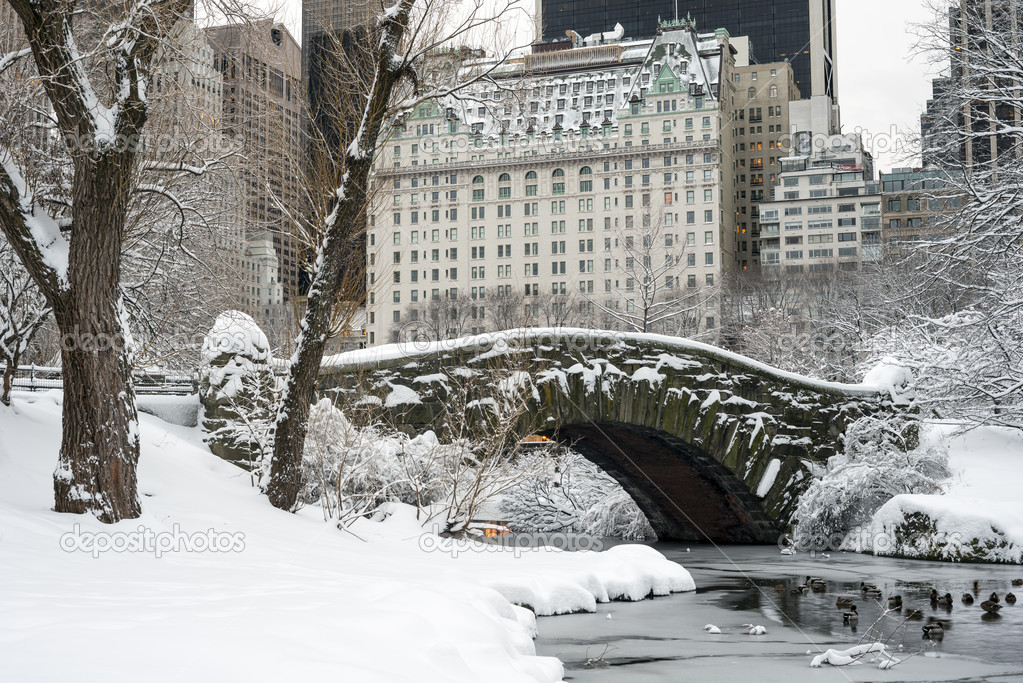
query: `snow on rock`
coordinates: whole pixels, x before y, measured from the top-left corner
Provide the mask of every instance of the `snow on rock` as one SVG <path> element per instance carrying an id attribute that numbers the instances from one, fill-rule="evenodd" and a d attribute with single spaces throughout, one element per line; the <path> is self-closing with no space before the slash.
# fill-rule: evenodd
<path id="1" fill-rule="evenodd" d="M 258 361 L 269 362 L 271 353 L 269 341 L 252 317 L 240 311 L 228 310 L 219 315 L 204 339 L 201 354 L 202 361 L 208 364 L 220 354 L 240 355 Z"/>
<path id="2" fill-rule="evenodd" d="M 879 391 L 888 393 L 895 405 L 908 405 L 912 399 L 911 388 L 913 384 L 913 375 L 910 369 L 883 361 L 865 374 L 863 381 L 864 385 L 875 387 Z"/>
<path id="3" fill-rule="evenodd" d="M 449 391 L 448 376 L 442 373 L 436 373 L 432 374 L 418 376 L 413 379 L 413 383 L 428 385 L 431 384 L 438 384 L 442 385 L 445 391 Z"/>
<path id="4" fill-rule="evenodd" d="M 763 498 L 767 496 L 774 484 L 781 467 L 781 459 L 774 458 L 770 460 L 756 492 L 756 497 Z"/>
<path id="5" fill-rule="evenodd" d="M 818 668 L 825 664 L 829 664 L 833 666 L 845 666 L 857 663 L 865 656 L 872 653 L 880 653 L 883 657 L 886 650 L 883 643 L 878 642 L 874 643 L 867 643 L 855 646 L 846 650 L 840 650 L 830 649 L 822 654 L 815 657 L 811 662 L 810 667 Z M 890 658 L 885 656 L 886 660 Z"/>
<path id="6" fill-rule="evenodd" d="M 876 512 L 858 550 L 879 554 L 939 560 L 1023 563 L 1023 504 L 1018 491 L 1018 482 L 1023 480 L 1023 435 L 1018 430 L 996 427 L 983 427 L 956 434 L 954 425 L 930 425 L 920 439 L 949 438 L 949 467 L 952 473 L 943 495 L 897 495 Z"/>
<path id="7" fill-rule="evenodd" d="M 398 384 L 389 383 L 391 390 L 384 402 L 384 407 L 395 407 L 403 405 L 418 404 L 422 402 L 418 393 L 409 387 Z"/>
<path id="8" fill-rule="evenodd" d="M 873 396 L 878 392 L 878 387 L 870 383 L 853 384 L 829 382 L 810 378 L 776 368 L 715 346 L 683 338 L 646 333 L 621 333 L 579 328 L 560 327 L 556 328 L 524 328 L 465 337 L 459 339 L 430 342 L 411 348 L 406 344 L 382 345 L 325 357 L 322 364 L 326 367 L 356 367 L 399 360 L 408 360 L 461 349 L 477 349 L 493 343 L 495 351 L 489 353 L 500 355 L 511 350 L 526 351 L 535 340 L 549 344 L 559 342 L 580 345 L 590 340 L 592 347 L 605 348 L 611 338 L 618 347 L 633 342 L 646 342 L 677 350 L 681 354 L 693 352 L 723 359 L 752 371 L 798 384 L 814 390 L 843 392 L 852 395 Z M 570 373 L 582 370 L 585 366 L 575 366 L 566 370 Z M 668 364 L 668 356 L 658 356 L 658 362 Z M 678 358 L 678 363 L 689 363 L 686 358 Z M 474 360 L 483 360 L 487 354 L 482 354 Z"/>
<path id="9" fill-rule="evenodd" d="M 639 367 L 633 374 L 631 378 L 633 382 L 645 381 L 649 382 L 654 387 L 658 386 L 662 381 L 666 379 L 666 375 L 657 372 L 654 368 L 646 367 Z"/>
<path id="10" fill-rule="evenodd" d="M 536 614 L 593 610 L 597 601 L 640 598 L 695 588 L 690 574 L 647 546 L 618 546 L 603 553 L 518 549 L 475 543 L 447 548 L 412 507 L 391 504 L 379 522 L 360 520 L 347 533 L 326 522 L 314 506 L 289 515 L 272 507 L 234 466 L 212 455 L 201 441 L 201 432 L 140 415 L 141 456 L 138 475 L 143 516 L 106 526 L 89 516 L 61 515 L 52 511 L 52 474 L 59 447 L 61 410 L 59 393 L 16 397 L 12 408 L 0 408 L 0 614 L 0 652 L 5 680 L 34 681 L 65 679 L 135 682 L 142 670 L 147 681 L 219 681 L 339 680 L 378 683 L 406 681 L 449 683 L 517 683 L 561 681 L 565 670 L 556 658 L 535 656 Z M 153 551 L 96 552 L 99 538 L 148 532 L 175 546 L 158 555 Z M 215 552 L 197 541 L 212 534 L 227 542 Z M 116 660 L 95 655 L 109 650 L 112 636 L 117 642 Z M 170 647 L 182 657 L 167 658 Z"/>

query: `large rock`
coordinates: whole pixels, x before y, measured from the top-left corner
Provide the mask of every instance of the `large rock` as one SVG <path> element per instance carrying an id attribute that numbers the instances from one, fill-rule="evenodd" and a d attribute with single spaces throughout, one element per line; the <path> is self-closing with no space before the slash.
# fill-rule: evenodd
<path id="1" fill-rule="evenodd" d="M 213 453 L 227 460 L 248 468 L 256 467 L 272 445 L 272 428 L 277 396 L 277 381 L 274 375 L 271 350 L 267 337 L 251 317 L 244 313 L 231 310 L 220 314 L 204 340 L 201 358 L 199 395 L 203 408 L 202 423 L 207 435 L 206 440 Z"/>

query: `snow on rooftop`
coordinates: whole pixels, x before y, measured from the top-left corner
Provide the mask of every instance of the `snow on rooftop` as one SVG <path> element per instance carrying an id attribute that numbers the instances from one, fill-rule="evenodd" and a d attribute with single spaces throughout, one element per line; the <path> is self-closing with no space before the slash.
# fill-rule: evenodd
<path id="1" fill-rule="evenodd" d="M 513 54 L 514 58 L 494 67 L 495 59 L 485 59 L 466 62 L 466 70 L 478 70 L 485 65 L 492 69 L 492 79 L 482 79 L 464 90 L 441 99 L 435 107 L 427 107 L 428 117 L 451 116 L 486 139 L 535 133 L 550 133 L 560 115 L 561 129 L 567 132 L 578 131 L 586 124 L 591 127 L 617 126 L 619 110 L 625 110 L 638 88 L 645 88 L 648 95 L 665 94 L 653 90 L 660 70 L 668 68 L 674 76 L 672 91 L 679 97 L 692 99 L 688 93 L 691 82 L 702 86 L 703 96 L 711 98 L 721 72 L 719 43 L 716 34 L 695 34 L 691 31 L 671 29 L 652 39 L 621 42 L 608 36 L 618 32 L 604 33 L 604 40 L 569 49 Z M 420 107 L 405 124 L 410 125 L 424 108 Z M 689 102 L 682 107 L 696 108 Z"/>

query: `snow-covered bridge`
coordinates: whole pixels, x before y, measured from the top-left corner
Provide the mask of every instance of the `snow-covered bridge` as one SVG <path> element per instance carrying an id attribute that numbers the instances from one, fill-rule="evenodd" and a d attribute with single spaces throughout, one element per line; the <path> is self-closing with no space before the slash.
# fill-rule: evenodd
<path id="1" fill-rule="evenodd" d="M 525 389 L 533 422 L 542 433 L 568 444 L 614 477 L 635 499 L 662 540 L 774 543 L 786 527 L 800 493 L 809 482 L 811 463 L 822 463 L 839 449 L 846 425 L 861 415 L 891 409 L 891 391 L 875 386 L 826 383 L 787 373 L 715 347 L 678 338 L 570 329 L 530 329 L 441 342 L 384 346 L 327 358 L 321 379 L 323 388 L 363 393 L 354 400 L 388 413 L 389 421 L 414 432 L 433 428 L 451 391 L 465 389 L 464 379 Z"/>

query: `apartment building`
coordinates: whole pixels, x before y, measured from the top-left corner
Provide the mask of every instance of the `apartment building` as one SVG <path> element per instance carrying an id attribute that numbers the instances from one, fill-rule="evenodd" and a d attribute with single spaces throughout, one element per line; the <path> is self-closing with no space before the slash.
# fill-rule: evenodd
<path id="1" fill-rule="evenodd" d="M 268 21 L 213 27 L 205 31 L 214 51 L 212 65 L 223 80 L 221 129 L 244 146 L 245 154 L 237 169 L 243 200 L 244 247 L 238 253 L 251 313 L 270 316 L 275 308 L 294 300 L 298 293 L 302 262 L 301 248 L 292 230 L 293 222 L 287 215 L 299 208 L 302 108 L 300 80 L 301 52 L 299 45 L 283 25 Z M 274 249 L 264 249 L 268 242 Z"/>
<path id="2" fill-rule="evenodd" d="M 584 316 L 617 311 L 634 314 L 655 296 L 664 301 L 713 287 L 734 262 L 732 145 L 721 140 L 731 116 L 734 58 L 727 31 L 699 35 L 691 22 L 669 22 L 653 40 L 620 43 L 603 37 L 599 43 L 536 45 L 531 53 L 509 64 L 497 83 L 485 83 L 460 99 L 423 105 L 396 126 L 376 162 L 368 237 L 368 340 L 371 345 L 402 339 L 415 331 L 415 304 L 427 301 L 475 300 L 469 332 L 486 330 L 502 302 L 515 301 L 524 324 L 540 324 L 540 300 L 555 296 Z M 698 311 L 687 312 L 696 330 L 715 328 L 714 298 L 708 296 Z M 462 330 L 441 325 L 445 337 Z"/>
<path id="3" fill-rule="evenodd" d="M 932 169 L 894 168 L 892 173 L 880 173 L 880 185 L 882 193 L 882 235 L 884 244 L 896 247 L 901 244 L 940 238 L 947 226 L 942 223 L 942 217 L 955 213 L 961 207 L 961 199 L 955 187 L 960 186 L 961 180 L 955 183 L 951 174 L 960 172 Z"/>
<path id="4" fill-rule="evenodd" d="M 783 148 L 783 142 L 790 129 L 789 120 L 790 102 L 801 98 L 794 80 L 792 67 L 787 63 L 769 63 L 736 67 L 732 76 L 735 89 L 733 105 L 734 116 L 725 139 L 731 138 L 736 211 L 735 217 L 736 265 L 742 271 L 758 269 L 760 264 L 760 229 L 759 204 L 772 198 L 770 194 L 781 168 L 780 160 L 790 152 Z"/>
<path id="5" fill-rule="evenodd" d="M 828 148 L 809 155 L 784 157 L 775 200 L 761 205 L 762 262 L 761 269 L 765 276 L 783 277 L 807 273 L 821 273 L 839 270 L 858 270 L 862 263 L 881 259 L 881 198 L 878 186 L 873 180 L 873 166 L 869 153 L 864 151 L 858 136 L 833 136 Z"/>

